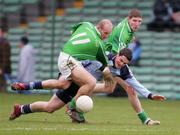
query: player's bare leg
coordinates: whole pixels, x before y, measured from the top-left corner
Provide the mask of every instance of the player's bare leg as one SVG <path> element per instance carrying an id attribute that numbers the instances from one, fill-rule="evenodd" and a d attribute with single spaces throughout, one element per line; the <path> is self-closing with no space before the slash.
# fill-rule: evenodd
<path id="1" fill-rule="evenodd" d="M 19 104 L 14 105 L 14 108 L 9 118 L 11 120 L 13 120 L 19 117 L 23 114 L 28 114 L 38 112 L 43 112 L 52 113 L 57 110 L 61 108 L 65 105 L 65 103 L 59 99 L 56 95 L 53 95 L 51 99 L 48 101 L 38 101 L 30 104 L 22 105 L 17 105 Z"/>
<path id="2" fill-rule="evenodd" d="M 88 72 L 82 67 L 81 66 L 77 66 L 77 67 L 73 69 L 71 75 L 72 81 L 79 85 L 81 87 L 78 90 L 77 94 L 76 95 L 71 101 L 68 108 L 67 109 L 67 113 L 72 119 L 74 121 L 81 123 L 81 122 L 85 122 L 85 119 L 83 113 L 76 110 L 76 101 L 79 96 L 84 95 L 90 95 L 92 92 L 96 84 L 96 79 Z"/>
<path id="3" fill-rule="evenodd" d="M 74 69 L 73 70 L 71 75 L 73 82 L 74 82 L 80 86 L 80 87 L 75 97 L 76 100 L 79 96 L 84 95 L 89 95 L 93 90 L 96 84 L 96 79 L 88 72 L 82 67 L 79 66 Z"/>
<path id="4" fill-rule="evenodd" d="M 70 86 L 71 82 L 72 81 L 65 80 L 65 79 L 63 76 L 58 79 L 50 79 L 42 81 L 33 82 L 25 83 L 20 82 L 16 82 L 12 84 L 11 85 L 12 90 L 25 90 L 40 89 L 55 89 L 53 88 L 62 89 L 66 89 Z"/>

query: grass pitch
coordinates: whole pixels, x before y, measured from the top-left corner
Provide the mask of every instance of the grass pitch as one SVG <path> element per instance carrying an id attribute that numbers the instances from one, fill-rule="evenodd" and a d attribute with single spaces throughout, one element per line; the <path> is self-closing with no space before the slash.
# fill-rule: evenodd
<path id="1" fill-rule="evenodd" d="M 161 125 L 157 126 L 148 126 L 142 125 L 136 114 L 133 110 L 129 103 L 127 98 L 118 98 L 96 97 L 93 98 L 94 102 L 94 110 L 86 114 L 87 124 L 79 124 L 71 123 L 69 118 L 65 115 L 65 109 L 60 110 L 52 114 L 42 113 L 36 113 L 28 115 L 24 115 L 21 117 L 13 121 L 9 121 L 8 118 L 11 111 L 14 103 L 18 103 L 25 104 L 33 102 L 38 100 L 45 101 L 49 100 L 52 95 L 22 95 L 4 94 L 0 93 L 0 135 L 180 135 L 180 101 L 168 100 L 164 102 L 159 102 L 147 100 L 141 100 L 143 106 L 145 110 L 151 118 L 156 119 L 161 121 Z"/>

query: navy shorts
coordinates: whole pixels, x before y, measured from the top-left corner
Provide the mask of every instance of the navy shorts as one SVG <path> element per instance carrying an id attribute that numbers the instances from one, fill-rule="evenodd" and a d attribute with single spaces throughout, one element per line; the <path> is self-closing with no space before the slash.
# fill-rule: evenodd
<path id="1" fill-rule="evenodd" d="M 59 90 L 56 92 L 56 96 L 66 104 L 71 101 L 74 96 L 76 95 L 77 91 L 73 90 Z"/>
<path id="2" fill-rule="evenodd" d="M 56 92 L 56 96 L 66 104 L 71 101 L 74 96 L 75 96 L 79 88 L 79 86 L 74 83 L 72 83 L 68 89 L 64 90 L 59 90 Z"/>

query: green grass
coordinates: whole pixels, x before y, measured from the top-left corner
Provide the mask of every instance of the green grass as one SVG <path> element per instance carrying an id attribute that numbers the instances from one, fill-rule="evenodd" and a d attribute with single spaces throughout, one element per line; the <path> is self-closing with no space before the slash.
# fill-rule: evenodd
<path id="1" fill-rule="evenodd" d="M 147 100 L 141 100 L 144 108 L 151 118 L 156 119 L 161 121 L 161 125 L 157 126 L 153 126 L 149 127 L 141 124 L 136 114 L 133 110 L 128 101 L 127 98 L 118 98 L 96 97 L 93 98 L 94 102 L 94 110 L 86 114 L 86 118 L 89 123 L 85 124 L 79 124 L 71 123 L 69 118 L 65 114 L 65 109 L 60 110 L 52 114 L 42 113 L 36 113 L 22 116 L 14 121 L 9 121 L 8 118 L 11 111 L 14 103 L 20 103 L 24 104 L 33 102 L 39 100 L 43 100 L 47 101 L 52 95 L 18 95 L 4 94 L 0 93 L 0 135 L 180 135 L 180 101 L 175 101 L 171 100 L 163 102 L 158 102 Z"/>

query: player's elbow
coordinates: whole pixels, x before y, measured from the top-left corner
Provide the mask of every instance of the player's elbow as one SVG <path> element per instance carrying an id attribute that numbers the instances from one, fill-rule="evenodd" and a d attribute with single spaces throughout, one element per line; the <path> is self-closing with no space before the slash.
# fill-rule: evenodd
<path id="1" fill-rule="evenodd" d="M 128 96 L 133 96 L 133 97 L 137 96 L 137 94 L 134 89 L 130 86 L 127 86 L 125 89 L 126 93 L 127 91 Z"/>

